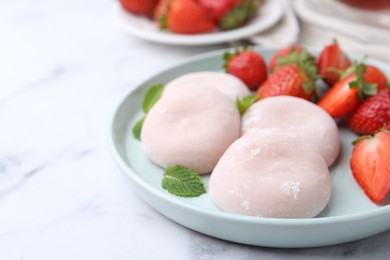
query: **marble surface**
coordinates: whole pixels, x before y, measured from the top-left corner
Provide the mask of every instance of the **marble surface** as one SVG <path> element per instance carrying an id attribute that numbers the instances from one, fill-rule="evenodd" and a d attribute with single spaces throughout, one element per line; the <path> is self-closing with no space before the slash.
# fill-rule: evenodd
<path id="1" fill-rule="evenodd" d="M 128 180 L 115 165 L 107 149 L 107 139 L 108 121 L 116 105 L 131 88 L 155 73 L 192 55 L 225 47 L 221 45 L 204 47 L 177 47 L 160 45 L 146 42 L 130 37 L 118 29 L 112 16 L 113 0 L 75 0 L 61 1 L 39 0 L 0 0 L 0 259 L 116 259 L 319 259 L 324 258 L 373 259 L 385 259 L 389 253 L 390 231 L 361 241 L 324 248 L 300 249 L 275 249 L 247 246 L 219 240 L 198 233 L 181 226 L 164 217 L 144 203 L 131 189 Z"/>

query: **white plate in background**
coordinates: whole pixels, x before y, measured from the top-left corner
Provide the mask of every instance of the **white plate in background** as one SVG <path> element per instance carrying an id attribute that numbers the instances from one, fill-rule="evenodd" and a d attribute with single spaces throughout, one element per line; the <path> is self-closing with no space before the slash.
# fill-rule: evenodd
<path id="1" fill-rule="evenodd" d="M 163 31 L 159 29 L 157 24 L 152 20 L 145 17 L 131 14 L 126 11 L 120 6 L 119 2 L 116 3 L 114 14 L 119 25 L 123 30 L 136 37 L 153 42 L 175 45 L 184 45 L 188 46 L 217 44 L 230 42 L 246 38 L 263 31 L 274 25 L 282 16 L 284 11 L 283 6 L 280 0 L 268 0 L 263 3 L 259 9 L 259 14 L 245 25 L 236 29 L 228 31 L 217 31 L 208 33 L 188 35 L 189 34 L 178 34 L 167 31 Z"/>

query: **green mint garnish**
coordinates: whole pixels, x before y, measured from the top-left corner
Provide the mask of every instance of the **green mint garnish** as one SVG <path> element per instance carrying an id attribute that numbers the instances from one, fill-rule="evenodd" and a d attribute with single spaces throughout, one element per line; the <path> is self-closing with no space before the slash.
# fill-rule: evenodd
<path id="1" fill-rule="evenodd" d="M 164 175 L 162 181 L 162 187 L 169 192 L 175 195 L 182 197 L 196 197 L 206 193 L 202 180 L 198 173 L 195 171 L 186 167 L 178 165 L 174 165 L 165 169 Z"/>
<path id="2" fill-rule="evenodd" d="M 163 85 L 161 83 L 159 84 L 154 85 L 148 89 L 143 98 L 143 100 L 142 107 L 145 114 L 147 114 L 153 106 L 160 98 L 162 94 L 163 89 Z M 140 136 L 145 116 L 137 122 L 134 126 L 132 130 L 134 138 L 138 140 L 140 140 Z"/>
<path id="3" fill-rule="evenodd" d="M 155 103 L 160 99 L 163 89 L 163 85 L 161 84 L 156 84 L 149 88 L 147 92 L 145 94 L 143 100 L 143 105 L 142 103 L 143 111 L 146 113 L 148 113 Z"/>
<path id="4" fill-rule="evenodd" d="M 252 94 L 249 95 L 244 97 L 245 98 L 239 99 L 240 98 L 236 97 L 236 105 L 241 115 L 253 104 L 260 98 L 256 95 Z"/>
<path id="5" fill-rule="evenodd" d="M 138 140 L 140 140 L 140 137 L 143 124 L 145 117 L 144 117 L 138 121 L 134 126 L 132 130 L 133 132 L 134 137 Z"/>

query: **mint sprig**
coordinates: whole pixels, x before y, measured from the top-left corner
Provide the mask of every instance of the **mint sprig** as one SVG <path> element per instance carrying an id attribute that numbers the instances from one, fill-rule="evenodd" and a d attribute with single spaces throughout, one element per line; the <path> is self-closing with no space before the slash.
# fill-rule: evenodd
<path id="1" fill-rule="evenodd" d="M 138 140 L 140 140 L 140 137 L 143 124 L 145 117 L 144 117 L 138 121 L 134 126 L 132 130 L 133 134 L 134 137 Z"/>
<path id="2" fill-rule="evenodd" d="M 163 90 L 163 85 L 160 83 L 154 85 L 150 87 L 144 95 L 142 104 L 142 108 L 144 112 L 146 114 L 147 114 L 154 105 L 160 98 L 162 94 Z M 143 124 L 146 115 L 145 116 L 137 122 L 134 126 L 132 130 L 134 138 L 140 141 L 140 137 Z"/>
<path id="3" fill-rule="evenodd" d="M 201 178 L 197 172 L 189 168 L 179 165 L 175 165 L 165 169 L 164 175 L 162 181 L 162 187 L 169 192 L 175 195 L 182 197 L 197 197 L 207 192 L 206 191 L 202 182 Z"/>
<path id="4" fill-rule="evenodd" d="M 241 99 L 237 97 L 236 98 L 236 105 L 241 115 L 253 104 L 260 98 L 258 96 L 254 94 L 249 94 L 251 95 L 246 96 Z"/>
<path id="5" fill-rule="evenodd" d="M 146 113 L 148 113 L 153 106 L 160 98 L 162 94 L 163 90 L 163 86 L 160 82 L 160 84 L 157 84 L 150 87 L 145 94 L 143 100 L 143 105 L 142 103 L 143 111 Z"/>

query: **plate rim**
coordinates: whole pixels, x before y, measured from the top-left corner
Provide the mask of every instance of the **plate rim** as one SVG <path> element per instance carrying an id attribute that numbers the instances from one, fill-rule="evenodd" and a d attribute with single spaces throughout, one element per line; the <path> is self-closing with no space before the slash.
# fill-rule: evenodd
<path id="1" fill-rule="evenodd" d="M 128 13 L 121 7 L 119 2 L 114 3 L 113 12 L 117 25 L 124 31 L 132 35 L 141 39 L 157 43 L 161 43 L 170 45 L 185 46 L 196 46 L 220 44 L 247 38 L 257 33 L 267 30 L 277 23 L 282 17 L 285 11 L 284 7 L 281 0 L 267 0 L 263 3 L 272 7 L 275 11 L 268 20 L 266 20 L 262 26 L 254 27 L 255 28 L 249 27 L 250 28 L 244 26 L 237 29 L 223 32 L 189 35 L 169 33 L 163 33 L 156 31 L 154 31 L 147 33 L 134 27 L 129 26 L 124 20 L 128 15 L 137 18 L 136 16 Z M 144 17 L 140 16 L 139 19 L 147 19 Z"/>

